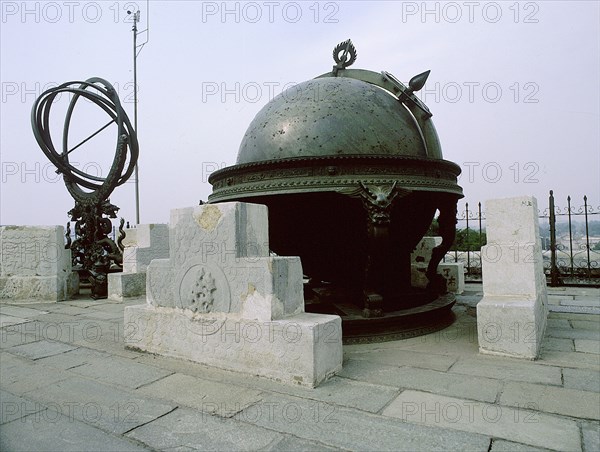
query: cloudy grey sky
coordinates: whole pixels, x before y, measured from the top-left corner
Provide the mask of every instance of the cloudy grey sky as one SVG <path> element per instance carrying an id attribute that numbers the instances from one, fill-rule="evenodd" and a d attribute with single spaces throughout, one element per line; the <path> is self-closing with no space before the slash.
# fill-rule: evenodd
<path id="1" fill-rule="evenodd" d="M 231 2 L 169 1 L 133 2 L 101 1 L 37 2 L 1 1 L 1 102 L 0 145 L 2 166 L 0 224 L 64 224 L 74 202 L 33 139 L 29 114 L 36 97 L 47 87 L 99 75 L 115 85 L 127 111 L 133 119 L 132 31 L 127 10 L 141 9 L 140 31 L 149 26 L 149 35 L 139 35 L 140 42 L 150 38 L 138 57 L 140 205 L 141 223 L 168 222 L 170 208 L 195 205 L 211 193 L 207 175 L 218 167 L 234 164 L 240 142 L 247 127 L 259 109 L 284 88 L 332 70 L 332 47 L 350 37 L 359 52 L 353 67 L 390 72 L 403 82 L 429 68 L 432 72 L 420 96 L 432 111 L 445 158 L 459 164 L 463 171 L 459 182 L 471 204 L 491 198 L 527 194 L 537 196 L 540 206 L 546 206 L 548 190 L 553 189 L 561 206 L 567 194 L 578 200 L 586 193 L 594 207 L 600 202 L 600 7 L 597 1 L 507 2 L 325 2 Z M 84 170 L 105 175 L 114 154 L 115 131 L 110 128 L 70 157 Z M 73 124 L 73 144 L 105 124 L 105 119 L 84 106 Z M 119 187 L 110 198 L 127 220 L 135 221 L 134 182 Z M 69 99 L 65 94 L 55 102 L 57 133 Z"/>

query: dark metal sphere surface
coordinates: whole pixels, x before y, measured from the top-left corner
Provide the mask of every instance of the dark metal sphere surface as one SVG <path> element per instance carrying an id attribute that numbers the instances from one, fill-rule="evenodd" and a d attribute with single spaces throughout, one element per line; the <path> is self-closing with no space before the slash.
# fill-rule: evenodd
<path id="1" fill-rule="evenodd" d="M 326 77 L 307 81 L 290 88 L 270 101 L 257 115 L 248 128 L 239 148 L 237 164 L 253 163 L 276 159 L 351 155 L 406 156 L 427 158 L 427 151 L 419 127 L 411 113 L 390 93 L 374 85 L 355 79 L 339 77 Z M 441 158 L 441 154 L 434 157 Z"/>

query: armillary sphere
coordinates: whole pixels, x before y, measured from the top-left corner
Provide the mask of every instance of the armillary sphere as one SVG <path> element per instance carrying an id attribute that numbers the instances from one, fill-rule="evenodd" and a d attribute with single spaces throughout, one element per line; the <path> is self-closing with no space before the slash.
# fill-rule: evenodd
<path id="1" fill-rule="evenodd" d="M 57 172 L 63 174 L 65 185 L 75 200 L 84 205 L 94 204 L 107 199 L 115 188 L 126 182 L 134 170 L 138 158 L 139 148 L 136 134 L 113 86 L 102 78 L 95 77 L 82 81 L 72 81 L 50 89 L 40 95 L 33 106 L 31 119 L 34 136 L 45 155 L 57 167 Z M 106 177 L 89 174 L 77 168 L 70 163 L 69 156 L 73 151 L 111 125 L 114 122 L 117 127 L 117 142 L 113 164 Z M 69 129 L 74 108 L 82 96 L 104 110 L 110 118 L 109 122 L 73 148 L 68 150 Z M 53 102 L 62 93 L 73 94 L 64 121 L 62 141 L 62 152 L 57 151 L 52 141 L 50 133 L 50 114 Z"/>
<path id="2" fill-rule="evenodd" d="M 67 246 L 71 249 L 73 264 L 79 270 L 86 272 L 92 285 L 92 299 L 107 298 L 107 274 L 115 269 L 111 269 L 114 263 L 118 272 L 122 264 L 122 248 L 106 235 L 113 229 L 110 219 L 105 217 L 116 218 L 117 206 L 111 204 L 108 198 L 115 188 L 128 180 L 135 168 L 139 152 L 137 136 L 113 86 L 104 79 L 95 77 L 84 81 L 72 81 L 50 89 L 41 94 L 33 105 L 31 119 L 34 136 L 45 155 L 57 167 L 57 172 L 62 174 L 65 185 L 75 201 L 75 207 L 68 212 L 75 225 L 76 240 L 70 244 L 69 225 L 67 223 Z M 87 173 L 76 167 L 69 159 L 71 153 L 114 123 L 117 128 L 117 136 L 115 153 L 111 168 L 105 177 Z M 69 150 L 69 131 L 75 106 L 82 97 L 102 109 L 109 117 L 109 122 Z M 50 129 L 50 115 L 52 106 L 57 97 L 63 93 L 68 93 L 72 96 L 65 115 L 62 137 L 62 151 L 58 152 L 52 141 Z M 120 243 L 124 235 L 122 228 L 124 220 L 121 218 Z"/>

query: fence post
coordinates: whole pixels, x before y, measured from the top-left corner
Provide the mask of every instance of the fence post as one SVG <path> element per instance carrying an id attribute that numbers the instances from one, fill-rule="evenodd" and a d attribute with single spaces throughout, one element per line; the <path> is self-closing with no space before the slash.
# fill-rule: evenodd
<path id="1" fill-rule="evenodd" d="M 550 190 L 549 199 L 549 216 L 550 234 L 551 264 L 551 272 L 550 270 L 551 281 L 550 286 L 558 286 L 560 283 L 559 272 L 556 261 L 557 261 L 556 250 L 557 252 L 555 221 L 556 223 L 555 214 L 555 209 L 553 192 L 554 191 Z"/>
<path id="2" fill-rule="evenodd" d="M 469 214 L 468 203 L 469 202 L 465 203 L 466 217 L 466 239 L 465 237 L 466 242 L 467 256 L 467 274 L 471 275 L 470 256 L 469 234 Z"/>
<path id="3" fill-rule="evenodd" d="M 588 214 L 587 195 L 584 195 L 584 211 L 585 217 L 586 239 L 587 258 L 588 278 L 591 278 L 591 267 L 590 250 L 589 235 L 588 218 Z"/>
<path id="4" fill-rule="evenodd" d="M 570 266 L 571 276 L 573 279 L 574 275 L 574 269 L 573 246 L 572 233 L 571 202 L 571 197 L 569 196 L 567 197 L 568 207 L 568 217 L 569 231 L 570 253 Z"/>

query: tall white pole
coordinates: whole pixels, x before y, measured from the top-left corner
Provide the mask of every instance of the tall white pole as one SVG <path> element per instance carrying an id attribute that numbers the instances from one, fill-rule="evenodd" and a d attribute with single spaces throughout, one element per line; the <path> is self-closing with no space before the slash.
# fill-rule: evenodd
<path id="1" fill-rule="evenodd" d="M 137 118 L 137 107 L 138 103 L 137 96 L 137 22 L 139 21 L 140 11 L 135 11 L 133 19 L 133 59 L 134 95 L 134 129 L 136 134 L 138 133 Z M 138 164 L 136 160 L 135 171 L 135 194 L 136 216 L 136 224 L 140 224 L 139 199 L 139 179 Z"/>

